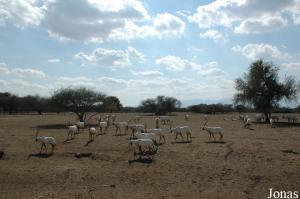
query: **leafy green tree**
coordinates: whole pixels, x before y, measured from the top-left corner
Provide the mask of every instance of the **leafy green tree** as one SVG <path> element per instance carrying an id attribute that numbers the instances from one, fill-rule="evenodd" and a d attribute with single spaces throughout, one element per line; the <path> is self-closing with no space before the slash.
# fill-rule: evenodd
<path id="1" fill-rule="evenodd" d="M 80 121 L 85 121 L 90 118 L 87 118 L 89 112 L 97 111 L 101 106 L 102 105 L 105 98 L 105 96 L 103 93 L 94 91 L 83 87 L 79 87 L 81 88 L 65 88 L 55 91 L 51 99 L 53 106 L 56 106 L 63 109 L 63 110 L 68 111 L 75 113 Z"/>
<path id="2" fill-rule="evenodd" d="M 117 97 L 113 96 L 107 96 L 109 97 L 105 97 L 103 103 L 104 110 L 112 113 L 112 112 L 116 111 L 120 111 L 122 108 L 122 104 L 121 104 L 119 99 Z"/>
<path id="3" fill-rule="evenodd" d="M 157 96 L 156 99 L 147 99 L 141 102 L 140 109 L 141 111 L 146 112 L 151 112 L 156 114 L 157 115 L 164 115 L 171 112 L 176 111 L 181 106 L 181 102 L 175 98 L 171 97 L 161 96 Z"/>
<path id="4" fill-rule="evenodd" d="M 234 102 L 237 104 L 239 103 L 246 104 L 250 105 L 254 107 L 256 111 L 264 113 L 267 123 L 269 120 L 269 115 L 274 107 L 276 107 L 280 101 L 284 99 L 288 101 L 296 99 L 297 89 L 297 85 L 295 81 L 292 77 L 286 77 L 285 82 L 279 82 L 278 72 L 279 68 L 275 66 L 270 62 L 266 62 L 262 60 L 254 61 L 250 66 L 249 74 L 245 74 L 244 78 L 239 78 L 235 80 L 236 87 L 237 93 L 234 98 Z"/>

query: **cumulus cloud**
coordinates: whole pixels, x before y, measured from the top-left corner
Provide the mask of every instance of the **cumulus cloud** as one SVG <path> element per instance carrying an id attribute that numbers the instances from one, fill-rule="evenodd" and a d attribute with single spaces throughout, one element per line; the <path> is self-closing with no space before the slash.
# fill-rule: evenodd
<path id="1" fill-rule="evenodd" d="M 236 0 L 216 0 L 211 3 L 204 5 L 199 6 L 194 14 L 188 16 L 188 20 L 198 24 L 199 28 L 204 28 L 209 29 L 220 26 L 229 28 L 235 26 L 235 33 L 257 33 L 273 31 L 277 30 L 286 26 L 288 22 L 287 21 L 285 13 L 289 13 L 293 16 L 293 20 L 296 25 L 300 20 L 299 13 L 300 4 L 298 0 L 288 0 L 284 1 L 280 0 L 275 0 L 270 3 L 269 1 L 251 0 L 242 0 L 244 1 Z"/>
<path id="2" fill-rule="evenodd" d="M 217 62 L 213 61 L 212 62 L 206 63 L 197 73 L 205 77 L 210 79 L 213 78 L 222 78 L 218 80 L 220 80 L 224 77 L 225 78 L 227 78 L 228 74 L 226 72 L 219 68 L 219 66 Z"/>
<path id="3" fill-rule="evenodd" d="M 139 71 L 141 72 L 135 71 L 131 71 L 132 74 L 138 76 L 163 76 L 163 73 L 159 71 Z"/>
<path id="4" fill-rule="evenodd" d="M 4 75 L 2 74 L 8 74 L 9 72 L 8 66 L 4 63 L 0 63 L 0 74 Z"/>
<path id="5" fill-rule="evenodd" d="M 95 49 L 90 55 L 80 52 L 74 55 L 74 59 L 81 60 L 83 63 L 83 65 L 87 65 L 91 64 L 96 65 L 102 67 L 109 67 L 114 68 L 119 67 L 128 66 L 132 64 L 131 60 L 144 61 L 144 55 L 133 47 L 129 47 L 125 50 L 115 50 L 111 49 L 99 48 Z"/>
<path id="6" fill-rule="evenodd" d="M 276 46 L 268 45 L 270 44 L 261 43 L 257 43 L 251 44 L 251 43 L 244 46 L 240 46 L 238 45 L 233 47 L 232 49 L 233 51 L 241 54 L 245 57 L 251 60 L 261 59 L 274 60 L 274 59 L 279 60 L 277 59 L 281 60 L 290 58 L 290 56 L 286 53 L 281 52 Z"/>
<path id="7" fill-rule="evenodd" d="M 153 20 L 153 28 L 155 33 L 161 37 L 164 35 L 178 35 L 183 33 L 185 29 L 185 23 L 179 18 L 175 16 L 168 13 L 164 13 L 162 14 L 158 14 Z"/>
<path id="8" fill-rule="evenodd" d="M 130 40 L 135 38 L 156 37 L 160 38 L 178 36 L 183 34 L 185 30 L 185 23 L 179 18 L 171 14 L 167 13 L 162 13 L 164 14 L 159 14 L 158 13 L 156 17 L 151 18 L 151 22 L 147 25 L 138 26 L 137 24 L 131 21 L 125 21 L 125 23 L 124 27 L 114 30 L 110 36 L 109 35 L 109 39 L 114 40 Z"/>
<path id="9" fill-rule="evenodd" d="M 0 63 L 0 74 L 4 75 L 8 75 L 12 77 L 16 77 L 14 76 L 25 78 L 43 78 L 47 75 L 42 71 L 30 68 L 13 68 L 9 67 L 6 63 Z"/>
<path id="10" fill-rule="evenodd" d="M 47 86 L 45 85 L 43 85 L 29 81 L 21 79 L 11 79 L 9 80 L 3 80 L 2 83 L 0 82 L 2 85 L 0 88 L 0 92 L 9 92 L 20 95 L 36 94 L 43 95 L 47 95 L 49 94 L 49 90 Z"/>
<path id="11" fill-rule="evenodd" d="M 100 77 L 96 79 L 96 81 L 104 83 L 108 83 L 106 82 L 117 84 L 127 84 L 127 81 L 126 80 L 112 77 L 108 77 L 104 76 L 105 77 Z"/>
<path id="12" fill-rule="evenodd" d="M 209 69 L 205 70 L 198 71 L 198 74 L 200 74 L 204 76 L 213 77 L 225 76 L 228 73 L 226 73 L 222 70 L 219 68 L 207 68 Z"/>
<path id="13" fill-rule="evenodd" d="M 46 8 L 45 17 L 42 24 L 48 29 L 50 35 L 62 40 L 69 40 L 67 39 L 83 41 L 102 41 L 107 39 L 114 30 L 124 26 L 126 20 L 134 21 L 143 20 L 149 18 L 147 11 L 139 1 L 133 0 L 94 1 L 80 0 L 72 1 L 74 0 L 65 0 L 61 1 L 51 1 L 47 3 Z"/>
<path id="14" fill-rule="evenodd" d="M 290 69 L 298 69 L 296 70 L 300 69 L 300 62 L 293 62 L 291 63 L 286 63 L 282 64 L 285 68 Z"/>
<path id="15" fill-rule="evenodd" d="M 0 26 L 5 25 L 8 21 L 18 27 L 22 28 L 30 25 L 35 26 L 41 25 L 51 36 L 61 41 L 72 40 L 88 42 L 103 42 L 109 40 L 129 40 L 137 38 L 152 37 L 156 37 L 160 38 L 181 35 L 185 29 L 185 23 L 179 18 L 169 13 L 160 13 L 153 17 L 149 16 L 148 12 L 142 2 L 138 0 L 75 0 L 49 0 L 41 2 L 29 0 L 15 0 L 7 1 L 0 1 Z"/>
<path id="16" fill-rule="evenodd" d="M 195 63 L 185 59 L 183 59 L 179 57 L 171 55 L 167 55 L 169 56 L 166 56 L 156 60 L 155 62 L 158 66 L 159 65 L 167 67 L 165 68 L 171 71 L 181 71 L 185 69 L 190 68 L 193 70 L 197 70 L 197 69 L 201 68 L 201 65 Z"/>
<path id="17" fill-rule="evenodd" d="M 178 10 L 180 11 L 176 11 L 176 15 L 177 14 L 184 17 L 187 17 L 192 13 L 188 10 Z"/>
<path id="18" fill-rule="evenodd" d="M 216 30 L 210 30 L 212 29 L 208 30 L 204 33 L 200 33 L 200 37 L 207 38 L 214 40 L 215 42 L 220 41 L 226 41 L 225 35 L 224 35 L 220 32 Z"/>
<path id="19" fill-rule="evenodd" d="M 249 19 L 245 20 L 237 27 L 234 30 L 235 33 L 245 34 L 254 33 L 258 33 L 274 31 L 282 28 L 288 25 L 288 21 L 280 16 L 265 16 L 267 17 Z"/>
<path id="20" fill-rule="evenodd" d="M 20 77 L 27 78 L 42 78 L 46 76 L 45 73 L 39 70 L 32 69 L 28 68 L 22 69 L 24 68 L 15 68 L 10 71 L 11 74 L 16 75 Z"/>
<path id="21" fill-rule="evenodd" d="M 170 55 L 156 60 L 155 62 L 156 64 L 165 66 L 168 70 L 176 71 L 180 71 L 185 69 L 187 66 L 188 62 L 185 60 L 179 57 L 173 56 Z"/>
<path id="22" fill-rule="evenodd" d="M 164 66 L 169 70 L 174 71 L 182 71 L 186 69 L 190 69 L 195 71 L 199 74 L 208 78 L 214 78 L 222 76 L 227 76 L 228 74 L 224 71 L 218 67 L 218 63 L 214 61 L 207 63 L 203 65 L 197 64 L 188 60 L 180 58 L 181 57 L 171 56 L 167 56 L 156 60 L 156 64 L 158 64 Z"/>
<path id="23" fill-rule="evenodd" d="M 128 57 L 135 59 L 141 62 L 145 61 L 145 57 L 143 53 L 140 52 L 134 48 L 130 46 L 129 46 L 127 50 Z"/>
<path id="24" fill-rule="evenodd" d="M 45 8 L 36 6 L 33 1 L 27 0 L 1 0 L 0 3 L 0 26 L 5 25 L 6 21 L 11 23 L 17 27 L 22 28 L 29 25 L 39 25 L 44 16 L 44 9 Z"/>

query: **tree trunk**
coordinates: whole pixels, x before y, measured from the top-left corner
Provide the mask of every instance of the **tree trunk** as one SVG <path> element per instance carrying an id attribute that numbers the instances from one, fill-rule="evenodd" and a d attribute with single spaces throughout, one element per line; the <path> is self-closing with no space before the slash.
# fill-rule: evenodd
<path id="1" fill-rule="evenodd" d="M 269 120 L 269 113 L 268 112 L 264 112 L 265 118 L 265 122 L 267 123 L 271 122 Z"/>
<path id="2" fill-rule="evenodd" d="M 80 114 L 80 119 L 79 117 L 80 122 L 84 122 L 84 114 Z"/>

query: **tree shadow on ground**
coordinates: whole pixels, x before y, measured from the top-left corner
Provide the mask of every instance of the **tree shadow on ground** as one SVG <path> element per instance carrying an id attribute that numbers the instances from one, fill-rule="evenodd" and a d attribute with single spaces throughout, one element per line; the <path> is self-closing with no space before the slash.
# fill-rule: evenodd
<path id="1" fill-rule="evenodd" d="M 128 161 L 129 164 L 136 163 L 150 164 L 154 162 L 154 159 L 152 158 L 137 158 L 139 159 L 129 160 Z"/>
<path id="2" fill-rule="evenodd" d="M 296 123 L 282 122 L 274 122 L 273 124 L 275 128 L 279 128 L 277 127 L 281 128 L 285 128 L 296 127 L 300 127 L 300 123 Z"/>
<path id="3" fill-rule="evenodd" d="M 37 125 L 36 128 L 41 129 L 67 129 L 67 125 L 65 124 L 47 124 L 45 125 Z"/>
<path id="4" fill-rule="evenodd" d="M 28 159 L 30 159 L 32 157 L 44 158 L 48 158 L 52 156 L 54 154 L 52 153 L 35 153 L 33 154 L 29 154 L 27 158 Z"/>
<path id="5" fill-rule="evenodd" d="M 211 144 L 226 144 L 226 142 L 221 140 L 215 140 L 213 141 L 207 141 L 204 143 Z"/>
<path id="6" fill-rule="evenodd" d="M 171 144 L 185 144 L 192 143 L 192 141 L 190 140 L 188 141 L 172 141 Z"/>

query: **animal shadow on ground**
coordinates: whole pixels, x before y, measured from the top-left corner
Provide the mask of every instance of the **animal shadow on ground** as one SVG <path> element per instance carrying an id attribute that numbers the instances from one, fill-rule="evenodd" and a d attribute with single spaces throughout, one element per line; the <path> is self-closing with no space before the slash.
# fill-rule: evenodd
<path id="1" fill-rule="evenodd" d="M 188 141 L 174 141 L 170 143 L 172 144 L 185 144 L 192 143 L 192 141 L 190 140 Z"/>
<path id="2" fill-rule="evenodd" d="M 52 156 L 54 154 L 52 153 L 35 153 L 33 154 L 29 154 L 27 158 L 28 159 L 30 159 L 33 155 L 33 157 L 44 158 L 48 158 Z"/>
<path id="3" fill-rule="evenodd" d="M 126 136 L 128 134 L 124 133 L 122 134 L 116 134 L 113 136 Z"/>
<path id="4" fill-rule="evenodd" d="M 221 140 L 215 140 L 213 141 L 207 141 L 204 143 L 211 144 L 226 144 L 226 142 Z"/>
<path id="5" fill-rule="evenodd" d="M 166 143 L 164 142 L 156 142 L 155 140 L 155 145 L 158 146 L 164 145 Z"/>
<path id="6" fill-rule="evenodd" d="M 88 142 L 84 145 L 87 146 L 91 143 L 95 141 L 94 140 L 91 140 L 87 141 Z"/>
<path id="7" fill-rule="evenodd" d="M 137 163 L 150 164 L 154 162 L 154 159 L 152 158 L 137 158 L 139 159 L 129 160 L 128 159 L 128 163 L 131 164 L 136 162 Z"/>
<path id="8" fill-rule="evenodd" d="M 283 150 L 282 152 L 286 153 L 297 154 L 295 155 L 300 155 L 300 150 Z"/>
<path id="9" fill-rule="evenodd" d="M 62 142 L 64 143 L 70 143 L 71 140 L 74 140 L 74 138 L 69 138 L 71 139 L 67 139 Z"/>
<path id="10" fill-rule="evenodd" d="M 75 153 L 74 156 L 75 157 L 79 159 L 84 158 L 88 158 L 88 157 L 92 159 L 93 160 L 97 159 L 96 158 L 95 154 L 91 153 Z"/>
<path id="11" fill-rule="evenodd" d="M 36 128 L 41 129 L 67 129 L 67 125 L 65 124 L 49 124 L 51 125 L 48 124 L 46 125 L 37 125 Z"/>
<path id="12" fill-rule="evenodd" d="M 281 128 L 289 128 L 294 126 L 295 127 L 300 127 L 300 123 L 296 123 L 282 122 L 274 122 L 274 126 Z"/>
<path id="13" fill-rule="evenodd" d="M 105 133 L 99 133 L 95 135 L 97 136 L 96 137 L 107 134 Z"/>

